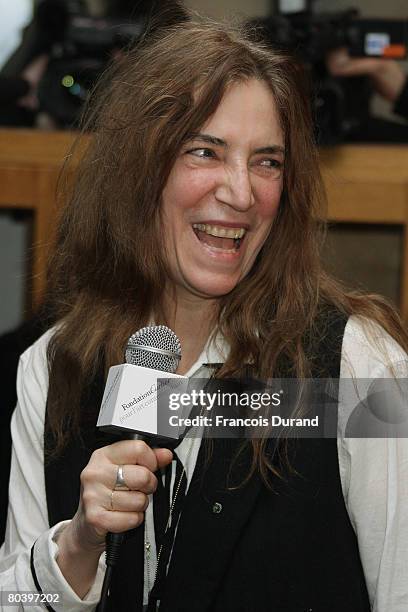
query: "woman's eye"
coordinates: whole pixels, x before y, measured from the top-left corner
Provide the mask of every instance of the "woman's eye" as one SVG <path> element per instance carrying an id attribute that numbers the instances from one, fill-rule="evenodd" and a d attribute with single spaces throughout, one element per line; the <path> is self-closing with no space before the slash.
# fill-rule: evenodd
<path id="1" fill-rule="evenodd" d="M 260 161 L 260 165 L 272 168 L 279 168 L 279 170 L 282 166 L 282 164 L 279 160 L 273 159 L 264 159 Z"/>
<path id="2" fill-rule="evenodd" d="M 280 177 L 283 169 L 283 163 L 276 159 L 269 158 L 266 158 L 259 160 L 258 165 L 265 169 L 274 177 Z"/>
<path id="3" fill-rule="evenodd" d="M 200 158 L 210 158 L 210 159 L 215 157 L 215 153 L 210 149 L 206 148 L 194 148 L 196 149 L 191 149 L 186 152 Z"/>

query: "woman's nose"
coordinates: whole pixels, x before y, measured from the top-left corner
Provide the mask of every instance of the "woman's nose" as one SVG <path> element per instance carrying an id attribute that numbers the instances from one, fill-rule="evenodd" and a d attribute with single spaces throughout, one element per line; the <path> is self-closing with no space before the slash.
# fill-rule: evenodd
<path id="1" fill-rule="evenodd" d="M 249 171 L 246 166 L 240 165 L 233 168 L 224 168 L 220 176 L 215 193 L 215 197 L 219 200 L 240 211 L 246 211 L 254 205 L 254 196 Z"/>

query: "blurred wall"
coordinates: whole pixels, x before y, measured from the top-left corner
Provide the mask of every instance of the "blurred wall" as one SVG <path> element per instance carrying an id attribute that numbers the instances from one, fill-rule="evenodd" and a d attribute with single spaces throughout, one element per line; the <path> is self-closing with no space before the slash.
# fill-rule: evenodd
<path id="1" fill-rule="evenodd" d="M 31 19 L 33 11 L 33 0 L 0 0 L 0 69 L 9 57 L 19 45 L 21 38 L 21 31 L 27 25 Z"/>
<path id="2" fill-rule="evenodd" d="M 189 0 L 185 0 L 185 5 L 199 12 L 215 18 L 222 18 L 236 15 L 249 16 L 265 16 L 270 12 L 271 0 Z"/>
<path id="3" fill-rule="evenodd" d="M 408 16 L 408 4 L 407 0 L 331 0 L 316 0 L 315 5 L 316 9 L 322 11 L 342 10 L 352 7 L 360 8 L 362 13 L 368 16 L 382 16 L 386 17 L 399 16 Z"/>
<path id="4" fill-rule="evenodd" d="M 198 11 L 212 16 L 218 18 L 238 13 L 245 15 L 258 16 L 264 16 L 268 14 L 272 5 L 272 0 L 184 0 L 186 5 Z M 361 9 L 362 13 L 371 16 L 404 16 L 408 17 L 408 0 L 389 0 L 386 2 L 383 0 L 315 0 L 315 9 L 322 12 L 326 12 L 346 9 L 351 7 L 355 7 Z"/>
<path id="5" fill-rule="evenodd" d="M 19 324 L 24 317 L 26 276 L 26 265 L 29 247 L 30 223 L 25 215 L 20 219 L 1 210 L 0 219 L 0 333 L 4 332 Z"/>

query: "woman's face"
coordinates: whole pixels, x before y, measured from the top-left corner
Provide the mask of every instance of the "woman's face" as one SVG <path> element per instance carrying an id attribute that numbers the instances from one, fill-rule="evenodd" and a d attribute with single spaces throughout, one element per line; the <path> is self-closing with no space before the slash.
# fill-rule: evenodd
<path id="1" fill-rule="evenodd" d="M 216 298 L 229 293 L 249 272 L 268 235 L 278 209 L 282 188 L 284 152 L 284 139 L 272 93 L 264 82 L 253 79 L 247 81 L 231 84 L 216 111 L 196 134 L 192 134 L 182 148 L 168 178 L 162 197 L 163 228 L 169 273 L 179 295 L 186 292 L 204 298 Z"/>

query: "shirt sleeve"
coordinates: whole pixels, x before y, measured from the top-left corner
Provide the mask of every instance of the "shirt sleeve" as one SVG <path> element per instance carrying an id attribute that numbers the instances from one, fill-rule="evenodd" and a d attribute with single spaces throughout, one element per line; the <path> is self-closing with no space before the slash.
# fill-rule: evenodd
<path id="1" fill-rule="evenodd" d="M 338 449 L 339 447 L 339 464 L 344 496 L 350 519 L 357 536 L 361 560 L 373 612 L 403 612 L 407 610 L 408 594 L 408 437 L 352 437 L 346 437 L 347 424 L 340 400 Z M 370 324 L 371 331 L 354 316 L 347 325 L 343 342 L 341 378 L 353 380 L 353 386 L 361 389 L 374 380 L 402 378 L 408 380 L 408 356 L 381 327 Z M 405 414 L 405 427 L 408 420 L 408 407 L 405 396 L 404 406 Z M 340 390 L 345 382 L 340 381 Z"/>
<path id="2" fill-rule="evenodd" d="M 2 597 L 0 610 L 8 610 L 7 601 L 7 591 L 24 591 L 37 592 L 31 570 L 31 550 L 33 546 L 33 558 L 37 579 L 44 593 L 59 593 L 59 601 L 54 601 L 50 604 L 56 612 L 70 612 L 95 609 L 99 600 L 104 571 L 104 566 L 101 558 L 96 578 L 94 584 L 83 601 L 79 598 L 64 578 L 56 561 L 58 550 L 56 539 L 61 531 L 69 521 L 62 522 L 49 529 L 45 487 L 43 456 L 43 438 L 45 410 L 48 382 L 46 347 L 50 332 L 48 332 L 22 355 L 19 365 L 17 379 L 17 392 L 18 402 L 11 421 L 12 451 L 9 491 L 9 503 L 5 541 L 0 551 L 0 590 Z M 22 607 L 29 612 L 44 610 L 43 606 L 32 605 Z"/>

